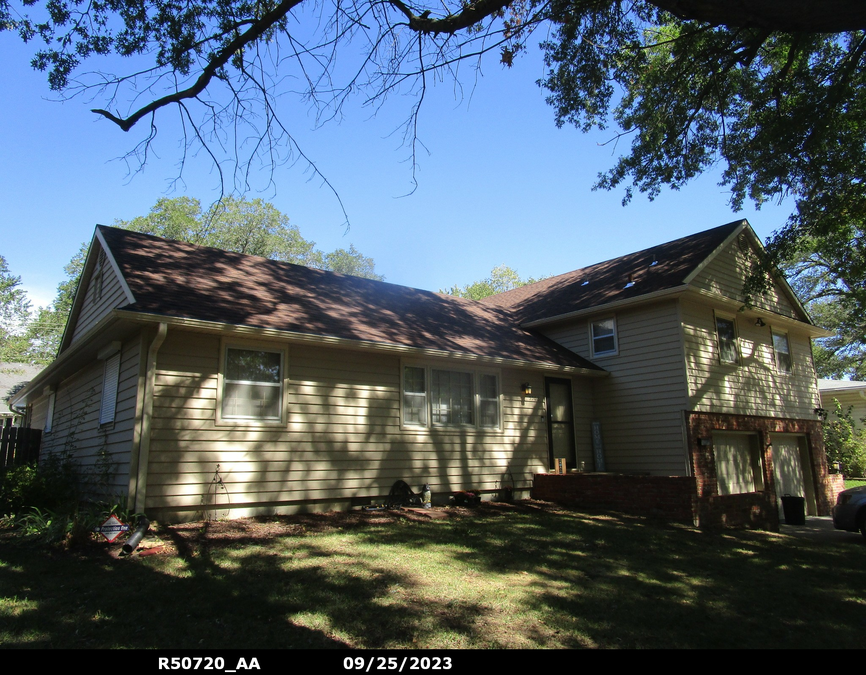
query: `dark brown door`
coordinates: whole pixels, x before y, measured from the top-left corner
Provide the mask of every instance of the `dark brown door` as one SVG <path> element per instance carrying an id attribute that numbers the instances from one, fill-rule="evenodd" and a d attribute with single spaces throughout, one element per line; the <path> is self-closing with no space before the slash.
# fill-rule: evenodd
<path id="1" fill-rule="evenodd" d="M 565 459 L 567 471 L 576 467 L 575 458 L 574 428 L 571 381 L 567 379 L 553 378 L 545 378 L 547 413 L 550 469 L 556 469 L 557 459 Z"/>

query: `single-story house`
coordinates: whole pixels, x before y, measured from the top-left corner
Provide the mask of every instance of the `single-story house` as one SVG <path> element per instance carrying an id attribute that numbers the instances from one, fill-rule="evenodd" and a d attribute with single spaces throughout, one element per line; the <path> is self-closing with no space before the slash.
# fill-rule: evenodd
<path id="1" fill-rule="evenodd" d="M 804 495 L 809 513 L 827 513 L 832 499 L 817 408 L 820 402 L 809 340 L 829 334 L 815 326 L 786 281 L 779 277 L 749 309 L 743 306 L 742 281 L 762 244 L 746 221 L 738 221 L 477 301 L 97 226 L 57 360 L 17 394 L 13 403 L 26 407 L 30 424 L 44 428 L 43 452 L 65 452 L 87 466 L 111 467 L 111 490 L 127 495 L 131 506 L 156 518 L 191 518 L 204 511 L 232 516 L 348 507 L 381 498 L 396 480 L 430 485 L 435 496 L 469 488 L 489 495 L 510 487 L 518 494 L 640 510 L 699 522 L 773 527 L 778 521 L 778 497 L 789 492 Z"/>
<path id="2" fill-rule="evenodd" d="M 866 382 L 841 380 L 819 379 L 818 383 L 822 404 L 828 415 L 832 416 L 836 407 L 837 400 L 845 412 L 850 409 L 855 428 L 864 429 L 864 419 L 866 419 Z"/>

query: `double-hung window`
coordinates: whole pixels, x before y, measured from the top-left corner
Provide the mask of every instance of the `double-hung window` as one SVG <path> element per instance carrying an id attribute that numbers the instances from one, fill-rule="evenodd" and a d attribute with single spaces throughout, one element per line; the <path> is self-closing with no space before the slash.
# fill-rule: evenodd
<path id="1" fill-rule="evenodd" d="M 426 366 L 404 365 L 402 377 L 402 423 L 408 427 L 471 427 L 495 429 L 500 427 L 499 375 L 494 373 L 446 369 Z"/>
<path id="2" fill-rule="evenodd" d="M 774 331 L 772 333 L 776 369 L 780 372 L 787 373 L 791 373 L 793 368 L 792 356 L 791 354 L 790 345 L 787 334 Z"/>
<path id="3" fill-rule="evenodd" d="M 614 317 L 604 318 L 605 319 L 594 320 L 590 322 L 592 349 L 593 356 L 598 356 L 612 354 L 616 354 L 618 350 L 616 328 L 616 323 Z"/>
<path id="4" fill-rule="evenodd" d="M 280 349 L 250 348 L 229 345 L 224 348 L 221 381 L 220 422 L 244 422 L 278 424 L 284 419 L 283 412 L 284 375 L 286 366 L 286 358 L 285 351 Z"/>
<path id="5" fill-rule="evenodd" d="M 739 352 L 737 340 L 735 320 L 719 316 L 716 316 L 715 320 L 718 343 L 720 362 L 724 364 L 737 364 L 739 361 Z"/>

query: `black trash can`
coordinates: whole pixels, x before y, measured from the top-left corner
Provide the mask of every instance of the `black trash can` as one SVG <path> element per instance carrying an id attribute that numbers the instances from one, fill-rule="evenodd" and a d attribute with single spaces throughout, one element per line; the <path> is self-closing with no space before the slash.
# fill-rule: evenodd
<path id="1" fill-rule="evenodd" d="M 794 496 L 787 494 L 781 497 L 783 508 L 785 523 L 789 525 L 805 525 L 806 520 L 805 515 L 805 497 Z"/>

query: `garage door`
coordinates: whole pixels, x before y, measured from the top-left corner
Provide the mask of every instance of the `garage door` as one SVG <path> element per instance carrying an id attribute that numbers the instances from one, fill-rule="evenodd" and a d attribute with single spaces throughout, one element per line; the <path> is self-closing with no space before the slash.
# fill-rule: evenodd
<path id="1" fill-rule="evenodd" d="M 809 460 L 808 445 L 804 436 L 798 435 L 785 435 L 773 434 L 771 439 L 772 447 L 773 466 L 780 517 L 783 517 L 781 497 L 786 494 L 806 498 L 806 513 L 814 516 L 816 512 L 814 491 L 812 485 L 811 466 Z"/>
<path id="2" fill-rule="evenodd" d="M 758 439 L 757 434 L 726 432 L 713 432 L 713 444 L 718 485 L 719 495 L 726 495 L 755 492 L 763 489 L 762 473 Z"/>

